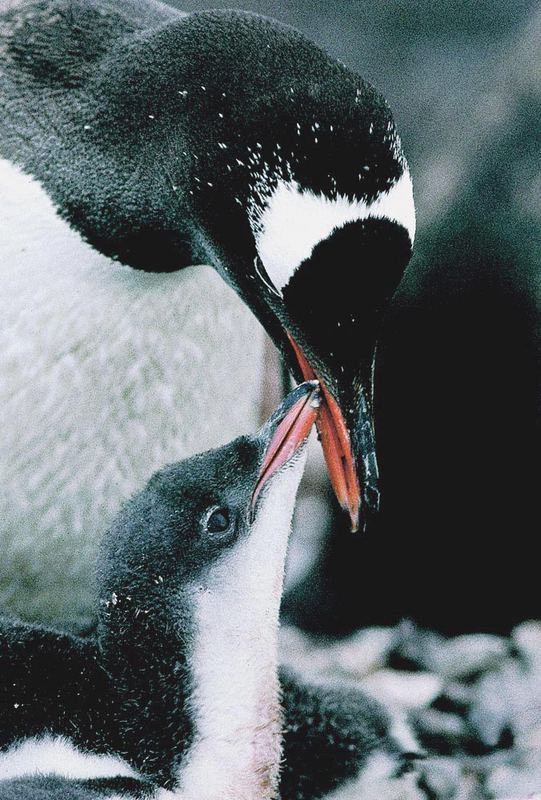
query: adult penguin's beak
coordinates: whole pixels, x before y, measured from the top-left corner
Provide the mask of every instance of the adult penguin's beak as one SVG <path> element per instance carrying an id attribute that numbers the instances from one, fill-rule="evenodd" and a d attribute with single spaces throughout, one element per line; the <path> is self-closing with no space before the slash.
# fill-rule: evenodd
<path id="1" fill-rule="evenodd" d="M 301 349 L 291 335 L 290 340 L 300 369 L 305 380 L 318 380 L 321 388 L 322 404 L 317 422 L 317 426 L 332 486 L 340 506 L 350 515 L 352 531 L 358 531 L 360 524 L 360 514 L 362 504 L 367 511 L 374 512 L 378 510 L 379 502 L 378 476 L 372 418 L 366 401 L 362 392 L 355 417 L 355 442 L 347 424 L 339 403 L 325 383 L 315 372 Z M 361 456 L 357 462 L 354 455 L 354 445 Z M 352 413 L 347 416 L 352 419 Z"/>
<path id="2" fill-rule="evenodd" d="M 390 219 L 369 217 L 344 224 L 314 246 L 309 256 L 297 267 L 283 290 L 283 324 L 289 345 L 285 351 L 286 360 L 297 378 L 320 381 L 323 402 L 317 424 L 331 482 L 339 503 L 349 514 L 352 531 L 364 527 L 368 516 L 379 508 L 378 470 L 376 457 L 372 394 L 375 352 L 383 313 L 402 275 L 411 254 L 410 234 L 404 226 Z"/>

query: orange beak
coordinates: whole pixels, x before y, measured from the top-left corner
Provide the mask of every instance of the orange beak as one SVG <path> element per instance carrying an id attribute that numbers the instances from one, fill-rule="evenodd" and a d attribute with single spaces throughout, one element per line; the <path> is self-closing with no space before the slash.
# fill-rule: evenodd
<path id="1" fill-rule="evenodd" d="M 341 411 L 337 403 L 327 388 L 324 382 L 315 372 L 307 360 L 304 354 L 292 336 L 288 335 L 298 361 L 304 380 L 317 380 L 320 384 L 323 400 L 318 419 L 317 425 L 332 486 L 340 506 L 349 513 L 352 531 L 357 531 L 359 527 L 359 522 L 361 499 L 360 485 L 354 460 L 350 436 Z"/>

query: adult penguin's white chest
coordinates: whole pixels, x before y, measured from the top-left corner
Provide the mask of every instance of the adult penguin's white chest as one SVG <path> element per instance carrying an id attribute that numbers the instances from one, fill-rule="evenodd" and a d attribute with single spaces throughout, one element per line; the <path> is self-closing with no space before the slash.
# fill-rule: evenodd
<path id="1" fill-rule="evenodd" d="M 85 620 L 92 606 L 92 572 L 96 543 L 122 500 L 138 489 L 159 466 L 225 442 L 257 425 L 262 382 L 263 332 L 254 316 L 212 268 L 197 266 L 171 274 L 146 274 L 117 264 L 95 251 L 59 217 L 42 187 L 6 161 L 0 160 L 0 319 L 1 403 L 0 472 L 2 479 L 0 518 L 0 605 L 27 618 Z"/>

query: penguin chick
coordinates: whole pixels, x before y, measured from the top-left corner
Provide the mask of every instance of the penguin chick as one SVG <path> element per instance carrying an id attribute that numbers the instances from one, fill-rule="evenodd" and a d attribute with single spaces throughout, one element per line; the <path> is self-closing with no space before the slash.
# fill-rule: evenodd
<path id="1" fill-rule="evenodd" d="M 306 687 L 292 677 L 284 677 L 282 703 L 277 661 L 277 633 L 285 557 L 296 492 L 303 471 L 304 446 L 320 405 L 317 384 L 309 381 L 292 392 L 259 433 L 160 470 L 141 493 L 127 503 L 103 541 L 98 564 L 99 625 L 94 641 L 11 621 L 0 621 L 0 800 L 80 799 L 152 796 L 156 800 L 274 800 L 281 790 L 284 799 L 322 797 L 359 777 L 373 754 L 388 753 L 398 774 L 398 746 L 394 744 L 382 711 L 357 693 Z M 285 765 L 279 786 L 282 759 Z"/>
<path id="2" fill-rule="evenodd" d="M 320 400 L 317 382 L 307 382 L 291 393 L 257 435 L 241 437 L 229 444 L 162 469 L 124 509 L 103 540 L 98 561 L 98 627 L 95 642 L 30 625 L 0 621 L 0 778 L 11 779 L 48 772 L 73 780 L 115 777 L 144 779 L 187 800 L 269 799 L 276 796 L 281 755 L 281 713 L 277 661 L 277 632 L 285 559 L 296 493 L 303 470 L 306 440 L 317 415 Z"/>

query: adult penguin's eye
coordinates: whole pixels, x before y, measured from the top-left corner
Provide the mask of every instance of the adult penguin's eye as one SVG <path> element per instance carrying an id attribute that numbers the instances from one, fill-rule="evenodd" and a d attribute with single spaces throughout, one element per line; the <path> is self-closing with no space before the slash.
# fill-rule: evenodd
<path id="1" fill-rule="evenodd" d="M 215 534 L 216 533 L 222 533 L 228 530 L 230 523 L 230 513 L 228 508 L 224 507 L 220 507 L 213 510 L 209 515 L 206 522 L 206 528 L 207 532 Z"/>

